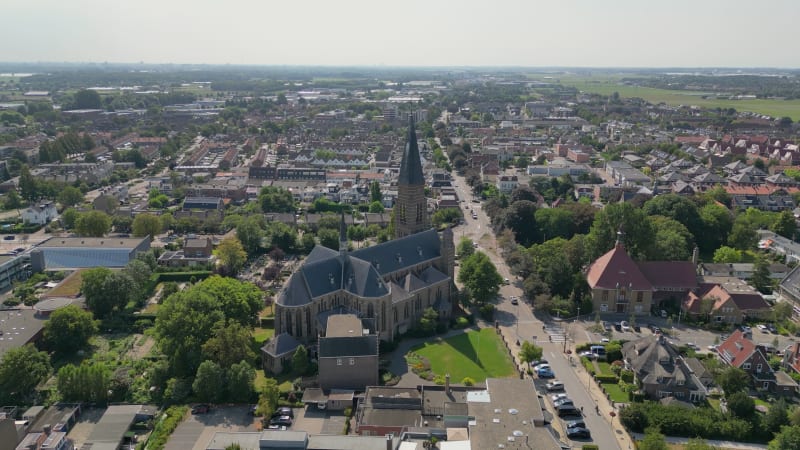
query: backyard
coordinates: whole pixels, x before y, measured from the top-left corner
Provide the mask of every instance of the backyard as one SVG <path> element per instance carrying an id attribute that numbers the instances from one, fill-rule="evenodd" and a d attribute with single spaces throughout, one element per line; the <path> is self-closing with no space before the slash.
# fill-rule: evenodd
<path id="1" fill-rule="evenodd" d="M 444 340 L 438 339 L 413 348 L 406 356 L 410 366 L 429 363 L 429 370 L 433 375 L 442 376 L 449 374 L 454 382 L 459 382 L 466 377 L 472 378 L 476 382 L 481 382 L 490 377 L 508 377 L 515 374 L 515 369 L 509 355 L 496 331 L 492 328 L 486 328 L 479 331 L 470 331 Z"/>

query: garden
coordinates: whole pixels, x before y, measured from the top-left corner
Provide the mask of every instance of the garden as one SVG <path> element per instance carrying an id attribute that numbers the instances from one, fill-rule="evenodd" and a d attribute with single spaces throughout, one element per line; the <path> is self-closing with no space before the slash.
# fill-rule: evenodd
<path id="1" fill-rule="evenodd" d="M 485 328 L 477 331 L 470 331 L 445 339 L 437 339 L 412 348 L 406 356 L 409 366 L 413 372 L 423 378 L 443 384 L 445 375 L 449 373 L 453 382 L 463 382 L 466 378 L 468 382 L 481 382 L 490 377 L 495 378 L 509 377 L 515 374 L 515 368 L 510 356 L 501 339 L 494 328 Z"/>

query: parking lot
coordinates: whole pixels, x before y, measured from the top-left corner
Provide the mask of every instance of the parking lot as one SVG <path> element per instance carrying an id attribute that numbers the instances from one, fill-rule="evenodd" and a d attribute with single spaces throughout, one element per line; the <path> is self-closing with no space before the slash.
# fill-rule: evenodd
<path id="1" fill-rule="evenodd" d="M 634 325 L 640 327 L 638 332 L 633 329 L 629 331 L 618 331 L 614 329 L 611 333 L 611 339 L 633 340 L 653 334 L 648 325 L 652 324 L 664 330 L 668 340 L 678 346 L 694 344 L 699 352 L 710 352 L 709 347 L 720 344 L 733 330 L 719 331 L 709 331 L 682 324 L 668 324 L 666 320 L 660 318 L 646 317 L 638 319 Z M 754 326 L 752 330 L 752 341 L 756 343 L 773 345 L 773 341 L 777 338 L 778 344 L 776 348 L 781 351 L 798 340 L 796 337 L 789 337 L 771 333 L 767 330 L 761 330 Z M 577 323 L 580 327 L 573 330 L 573 337 L 578 341 L 599 342 L 603 338 L 607 336 L 589 331 L 594 325 L 594 320 L 585 320 Z M 614 325 L 619 321 L 628 319 L 627 317 L 614 320 L 610 319 L 605 322 Z M 583 332 L 584 336 L 576 335 Z"/>
<path id="2" fill-rule="evenodd" d="M 165 447 L 166 450 L 185 450 L 189 449 L 204 450 L 213 437 L 214 433 L 218 431 L 232 432 L 245 431 L 257 431 L 257 424 L 260 420 L 250 415 L 248 406 L 216 406 L 207 414 L 192 415 L 187 413 L 187 417 L 174 431 Z"/>

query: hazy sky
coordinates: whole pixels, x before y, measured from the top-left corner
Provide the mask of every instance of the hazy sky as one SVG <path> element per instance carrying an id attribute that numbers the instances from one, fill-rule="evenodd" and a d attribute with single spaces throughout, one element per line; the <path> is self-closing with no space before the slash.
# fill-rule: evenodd
<path id="1" fill-rule="evenodd" d="M 446 0 L 1 0 L 0 7 L 0 61 L 27 62 L 33 61 L 262 64 L 275 65 L 458 65 L 696 67 L 700 66 L 773 67 L 800 67 L 796 22 L 800 17 L 800 0 Z"/>

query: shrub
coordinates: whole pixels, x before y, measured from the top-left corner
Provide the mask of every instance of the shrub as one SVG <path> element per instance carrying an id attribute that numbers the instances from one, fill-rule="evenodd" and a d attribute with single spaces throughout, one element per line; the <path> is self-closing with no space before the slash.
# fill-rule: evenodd
<path id="1" fill-rule="evenodd" d="M 634 374 L 633 371 L 627 370 L 622 370 L 620 373 L 620 380 L 626 383 L 633 383 L 634 378 Z"/>
<path id="2" fill-rule="evenodd" d="M 167 440 L 186 414 L 188 408 L 184 406 L 174 406 L 167 409 L 160 417 L 148 439 L 136 448 L 145 448 L 157 450 L 163 449 Z"/>
<path id="3" fill-rule="evenodd" d="M 456 319 L 453 328 L 458 329 L 462 329 L 470 326 L 470 324 L 469 320 L 465 317 L 461 316 Z"/>
<path id="4" fill-rule="evenodd" d="M 583 365 L 587 371 L 590 375 L 594 375 L 595 373 L 595 369 L 593 363 L 592 365 L 592 361 L 585 357 L 581 357 L 581 361 Z"/>
<path id="5" fill-rule="evenodd" d="M 442 375 L 436 375 L 433 380 L 435 385 L 444 385 L 446 381 L 444 376 Z"/>
<path id="6" fill-rule="evenodd" d="M 460 382 L 465 386 L 472 386 L 475 384 L 475 380 L 470 377 L 466 377 Z"/>
<path id="7" fill-rule="evenodd" d="M 581 447 L 582 449 L 583 450 L 599 450 L 599 446 L 595 444 L 585 444 Z"/>

